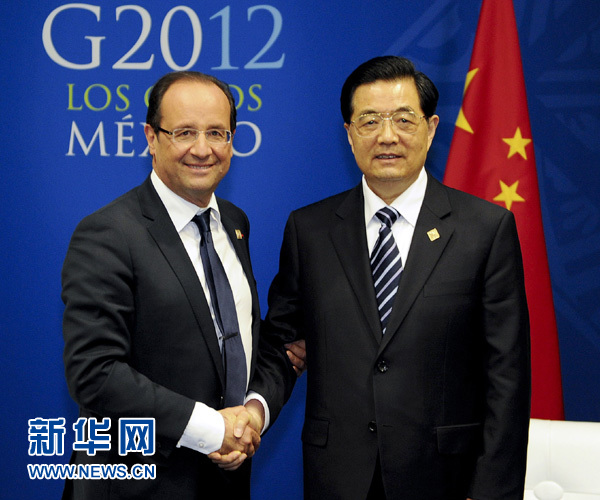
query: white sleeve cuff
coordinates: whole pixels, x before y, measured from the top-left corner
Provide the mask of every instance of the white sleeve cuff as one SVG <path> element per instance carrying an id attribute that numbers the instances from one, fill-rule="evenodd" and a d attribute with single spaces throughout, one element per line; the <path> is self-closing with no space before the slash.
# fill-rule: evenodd
<path id="1" fill-rule="evenodd" d="M 265 418 L 263 427 L 261 431 L 261 436 L 270 425 L 270 411 L 265 399 L 259 394 L 253 391 L 249 391 L 243 403 L 246 404 L 250 400 L 255 399 L 259 401 L 262 405 L 264 409 Z"/>
<path id="2" fill-rule="evenodd" d="M 184 446 L 204 454 L 209 454 L 220 449 L 224 440 L 225 430 L 225 422 L 219 412 L 208 406 L 200 402 L 196 402 L 191 417 L 183 434 L 176 447 Z"/>

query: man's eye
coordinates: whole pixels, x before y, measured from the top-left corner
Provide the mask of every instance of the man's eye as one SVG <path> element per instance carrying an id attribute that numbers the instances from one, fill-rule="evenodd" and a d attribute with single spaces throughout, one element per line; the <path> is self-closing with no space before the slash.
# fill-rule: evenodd
<path id="1" fill-rule="evenodd" d="M 366 117 L 361 121 L 360 126 L 371 127 L 377 125 L 378 125 L 380 120 L 376 117 Z"/>

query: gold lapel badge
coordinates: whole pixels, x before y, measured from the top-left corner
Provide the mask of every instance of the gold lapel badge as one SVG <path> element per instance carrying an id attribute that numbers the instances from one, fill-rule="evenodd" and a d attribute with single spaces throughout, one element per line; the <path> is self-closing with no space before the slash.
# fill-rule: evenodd
<path id="1" fill-rule="evenodd" d="M 243 238 L 244 236 L 240 229 L 235 229 L 235 233 L 238 240 L 244 239 Z"/>
<path id="2" fill-rule="evenodd" d="M 432 242 L 440 238 L 439 232 L 438 232 L 437 228 L 434 228 L 427 232 L 427 234 L 429 238 Z"/>

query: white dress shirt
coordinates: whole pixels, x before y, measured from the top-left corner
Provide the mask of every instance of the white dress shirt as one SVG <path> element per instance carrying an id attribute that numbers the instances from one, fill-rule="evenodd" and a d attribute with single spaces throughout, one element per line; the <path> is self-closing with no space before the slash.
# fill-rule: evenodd
<path id="1" fill-rule="evenodd" d="M 427 185 L 427 174 L 423 167 L 416 181 L 410 186 L 397 198 L 390 205 L 397 210 L 401 216 L 392 226 L 392 232 L 400 253 L 403 265 L 406 263 L 416 224 L 423 201 Z M 363 176 L 362 183 L 364 199 L 364 209 L 366 232 L 369 255 L 371 255 L 379 234 L 381 222 L 376 216 L 376 212 L 388 205 L 371 190 Z"/>

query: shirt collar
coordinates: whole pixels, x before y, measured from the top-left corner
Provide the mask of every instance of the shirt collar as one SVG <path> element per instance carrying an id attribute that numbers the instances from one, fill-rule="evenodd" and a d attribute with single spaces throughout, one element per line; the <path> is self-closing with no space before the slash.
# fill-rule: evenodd
<path id="1" fill-rule="evenodd" d="M 194 204 L 184 199 L 175 193 L 169 188 L 165 184 L 159 177 L 153 169 L 151 175 L 151 179 L 152 183 L 167 211 L 177 231 L 180 232 L 191 220 L 195 215 L 204 212 L 207 208 L 212 208 L 211 215 L 220 223 L 220 215 L 218 206 L 214 192 L 211 196 L 208 206 L 205 208 L 201 208 Z"/>
<path id="2" fill-rule="evenodd" d="M 392 202 L 391 206 L 397 210 L 408 223 L 415 227 L 424 198 L 427 185 L 427 175 L 424 167 L 422 168 L 417 179 L 399 196 Z M 377 211 L 386 206 L 386 203 L 373 192 L 367 184 L 363 174 L 362 184 L 364 199 L 364 206 L 365 222 L 367 226 L 375 215 Z"/>

